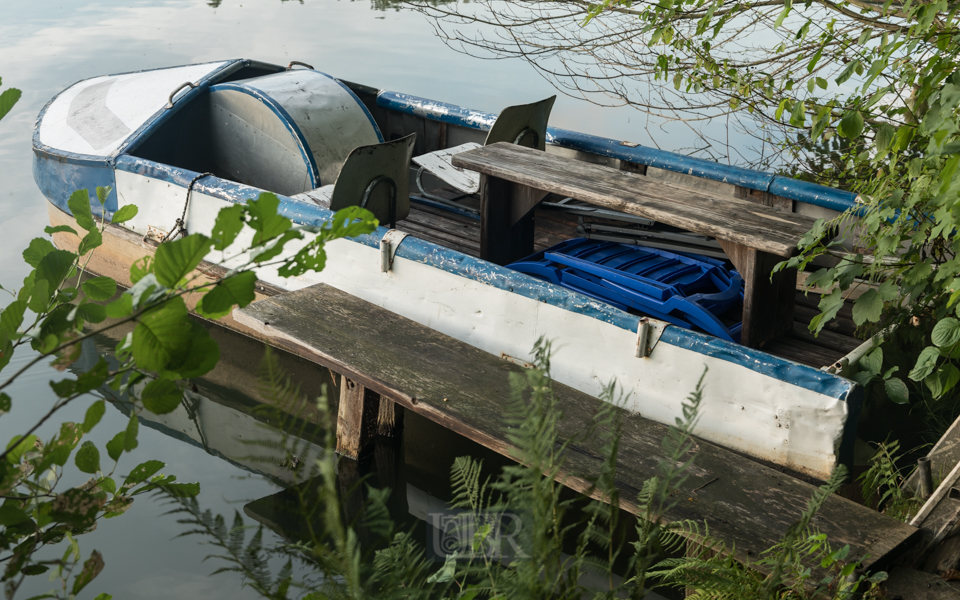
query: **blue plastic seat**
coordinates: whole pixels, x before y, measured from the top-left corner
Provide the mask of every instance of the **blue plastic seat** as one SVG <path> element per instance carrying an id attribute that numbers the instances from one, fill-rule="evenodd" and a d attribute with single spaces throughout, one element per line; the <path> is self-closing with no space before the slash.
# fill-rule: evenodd
<path id="1" fill-rule="evenodd" d="M 744 287 L 742 277 L 722 261 L 712 258 L 640 246 L 575 238 L 569 240 L 508 266 L 513 269 L 579 292 L 626 310 L 631 309 L 685 328 L 697 327 L 724 340 L 740 342 L 741 321 L 728 326 L 719 317 L 743 301 Z"/>

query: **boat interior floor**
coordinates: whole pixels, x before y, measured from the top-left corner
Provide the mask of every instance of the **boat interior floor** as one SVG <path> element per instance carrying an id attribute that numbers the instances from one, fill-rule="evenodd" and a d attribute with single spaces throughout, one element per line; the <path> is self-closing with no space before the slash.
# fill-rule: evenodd
<path id="1" fill-rule="evenodd" d="M 445 188 L 441 181 L 425 174 L 422 183 L 430 198 L 425 198 L 415 183 L 415 170 L 412 170 L 410 180 L 411 210 L 407 218 L 397 223 L 398 229 L 414 236 L 475 257 L 480 255 L 479 195 L 463 195 L 452 188 Z M 771 354 L 817 368 L 832 365 L 864 342 L 855 336 L 856 327 L 852 319 L 852 303 L 847 301 L 834 320 L 830 321 L 816 337 L 808 331 L 808 325 L 813 317 L 819 313 L 820 293 L 796 291 L 793 331 L 768 343 L 763 349 Z M 587 217 L 550 208 L 537 207 L 535 214 L 534 252 L 542 251 L 570 238 L 585 237 L 585 229 L 590 233 L 591 226 L 624 227 L 623 223 L 595 217 Z M 561 199 L 548 197 L 543 204 L 555 203 Z M 591 237 L 606 239 L 594 233 Z"/>

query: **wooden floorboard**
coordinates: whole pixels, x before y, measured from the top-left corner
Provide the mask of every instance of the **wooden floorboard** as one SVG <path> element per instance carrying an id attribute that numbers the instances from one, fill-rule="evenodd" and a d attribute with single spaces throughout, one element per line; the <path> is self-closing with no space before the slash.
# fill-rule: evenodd
<path id="1" fill-rule="evenodd" d="M 846 353 L 810 343 L 792 335 L 792 333 L 769 342 L 763 349 L 769 353 L 817 368 L 831 365 L 844 356 Z"/>
<path id="2" fill-rule="evenodd" d="M 508 456 L 514 451 L 502 418 L 510 387 L 510 374 L 523 372 L 518 366 L 326 285 L 320 285 L 262 300 L 234 313 L 235 319 L 275 345 L 319 363 L 480 444 Z M 676 502 L 665 515 L 669 520 L 690 519 L 708 524 L 711 535 L 733 547 L 739 560 L 757 559 L 759 552 L 775 543 L 799 516 L 815 487 L 710 443 L 698 440 L 696 456 L 687 478 L 674 495 Z M 814 523 L 836 547 L 851 545 L 850 559 L 864 559 L 868 569 L 892 554 L 915 535 L 916 529 L 836 495 L 828 498 Z M 566 386 L 554 384 L 561 415 L 558 443 L 574 439 L 565 456 L 567 463 L 557 478 L 573 489 L 590 494 L 592 477 L 598 473 L 603 459 L 598 439 L 579 439 L 600 408 L 600 401 Z M 661 444 L 668 427 L 638 416 L 625 413 L 617 472 L 623 507 L 634 514 L 641 512 L 635 501 L 644 481 L 655 475 L 662 456 Z"/>

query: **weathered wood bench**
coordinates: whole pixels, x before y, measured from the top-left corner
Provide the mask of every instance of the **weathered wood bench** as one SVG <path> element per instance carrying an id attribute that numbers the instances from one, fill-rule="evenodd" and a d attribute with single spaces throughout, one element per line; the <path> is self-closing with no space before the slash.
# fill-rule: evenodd
<path id="1" fill-rule="evenodd" d="M 503 266 L 533 253 L 533 209 L 547 193 L 559 194 L 716 238 L 746 282 L 741 343 L 759 349 L 768 341 L 789 331 L 792 326 L 796 270 L 783 271 L 770 279 L 774 265 L 795 253 L 800 239 L 815 223 L 814 219 L 743 200 L 713 195 L 649 180 L 639 175 L 506 143 L 499 143 L 454 155 L 453 166 L 481 172 L 481 258 Z"/>
<path id="2" fill-rule="evenodd" d="M 380 417 L 386 405 L 394 404 L 417 413 L 507 457 L 516 456 L 503 415 L 510 388 L 510 374 L 523 372 L 521 367 L 327 285 L 319 285 L 261 300 L 233 313 L 236 321 L 276 346 L 329 368 L 355 383 L 355 390 L 343 393 L 338 414 L 338 446 L 353 451 L 362 432 L 374 426 L 379 412 L 371 409 L 364 389 L 380 395 Z M 671 520 L 689 519 L 708 523 L 710 534 L 734 549 L 739 560 L 756 560 L 759 552 L 774 544 L 798 517 L 816 487 L 711 443 L 697 439 L 695 459 L 664 518 Z M 865 569 L 879 565 L 917 533 L 914 528 L 834 494 L 827 499 L 814 523 L 837 548 L 850 544 L 850 559 L 865 558 Z M 661 443 L 669 428 L 635 414 L 624 414 L 616 477 L 623 509 L 642 517 L 636 498 L 645 480 L 656 475 L 663 454 Z M 556 403 L 561 413 L 558 442 L 578 440 L 601 407 L 601 400 L 555 382 Z M 591 481 L 600 471 L 604 456 L 599 438 L 573 442 L 565 454 L 566 465 L 556 478 L 565 485 L 582 493 L 592 493 Z"/>

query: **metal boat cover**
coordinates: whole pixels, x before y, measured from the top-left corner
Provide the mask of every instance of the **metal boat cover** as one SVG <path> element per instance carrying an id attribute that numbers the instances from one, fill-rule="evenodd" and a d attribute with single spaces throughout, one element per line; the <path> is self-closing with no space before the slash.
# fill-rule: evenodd
<path id="1" fill-rule="evenodd" d="M 743 301 L 744 282 L 739 273 L 720 260 L 686 253 L 678 253 L 642 246 L 574 238 L 563 242 L 545 251 L 509 265 L 513 269 L 579 292 L 627 311 L 631 309 L 685 328 L 697 327 L 727 341 L 739 341 L 741 326 L 738 313 L 733 324 L 724 323 L 720 318 Z"/>
<path id="2" fill-rule="evenodd" d="M 172 92 L 188 81 L 196 85 L 232 61 L 226 61 L 116 75 L 100 76 L 76 83 L 62 92 L 46 107 L 37 126 L 38 141 L 60 154 L 94 157 L 113 157 L 139 129 L 160 114 Z"/>
<path id="3" fill-rule="evenodd" d="M 346 157 L 355 147 L 383 142 L 383 138 L 370 113 L 352 91 L 336 79 L 314 70 L 289 70 L 284 72 L 210 86 L 212 158 L 217 167 L 238 181 L 289 195 L 300 193 L 335 182 Z"/>

